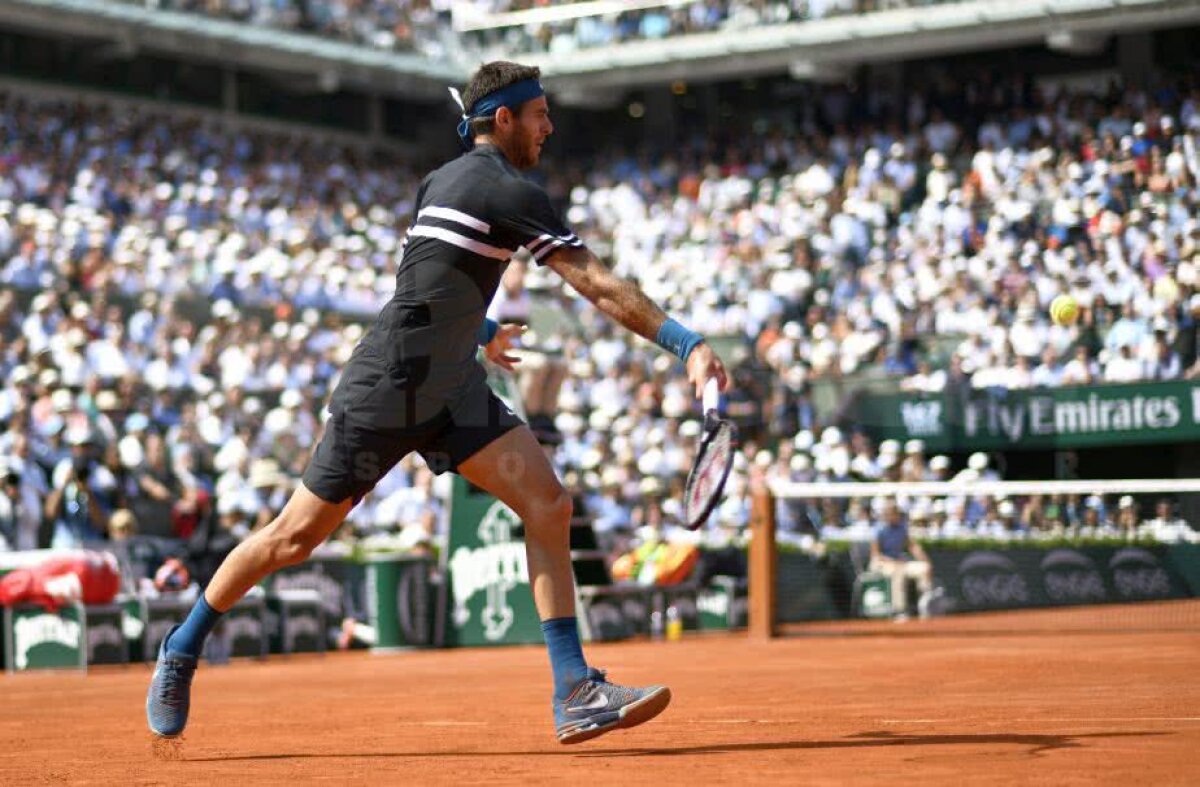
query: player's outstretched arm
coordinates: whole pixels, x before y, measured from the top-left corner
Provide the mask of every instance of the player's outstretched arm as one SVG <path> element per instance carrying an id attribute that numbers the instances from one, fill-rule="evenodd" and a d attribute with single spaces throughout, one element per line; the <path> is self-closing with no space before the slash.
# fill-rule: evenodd
<path id="1" fill-rule="evenodd" d="M 673 342 L 665 344 L 663 338 L 664 325 L 673 322 L 634 282 L 616 276 L 593 254 L 585 248 L 564 247 L 557 250 L 545 260 L 545 264 L 557 273 L 577 291 L 613 320 L 642 337 L 674 351 L 685 361 L 689 380 L 695 385 L 697 398 L 701 396 L 704 384 L 709 378 L 717 377 L 722 391 L 727 388 L 728 382 L 724 365 L 706 342 L 685 344 L 683 351 L 676 349 Z"/>

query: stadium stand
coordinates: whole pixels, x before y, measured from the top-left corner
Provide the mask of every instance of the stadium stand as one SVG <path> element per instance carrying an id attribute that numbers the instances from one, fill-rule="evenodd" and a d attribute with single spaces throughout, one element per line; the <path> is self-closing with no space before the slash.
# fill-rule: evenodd
<path id="1" fill-rule="evenodd" d="M 568 220 L 589 243 L 690 323 L 720 328 L 741 349 L 732 411 L 744 429 L 747 454 L 706 537 L 713 545 L 743 540 L 749 507 L 747 479 L 754 467 L 794 481 L 947 477 L 951 457 L 924 458 L 922 446 L 875 445 L 861 430 L 816 413 L 810 386 L 878 366 L 907 389 L 930 391 L 1196 376 L 1198 227 L 1195 200 L 1199 92 L 1189 80 L 1101 92 L 1039 90 L 1029 83 L 980 79 L 910 91 L 897 107 L 868 92 L 852 104 L 840 88 L 814 89 L 814 112 L 801 129 L 758 123 L 759 132 L 681 141 L 673 154 L 649 158 L 620 151 L 598 158 L 562 189 Z M 8 548 L 104 540 L 115 511 L 144 512 L 133 528 L 155 536 L 185 538 L 209 508 L 235 534 L 265 518 L 300 469 L 320 423 L 322 399 L 368 316 L 388 297 L 415 182 L 411 162 L 166 116 L 6 97 L 0 117 L 5 152 L 0 189 L 0 267 L 4 389 L 0 404 L 9 484 L 1 508 Z M 516 266 L 493 313 L 524 320 L 532 302 L 563 305 L 576 332 L 544 337 L 564 375 L 543 409 L 558 414 L 543 430 L 562 435 L 556 457 L 569 482 L 584 490 L 601 538 L 617 545 L 644 520 L 643 499 L 661 496 L 668 525 L 698 429 L 679 369 L 599 322 L 594 312 L 536 270 Z M 1026 498 L 959 510 L 955 501 L 901 501 L 912 520 L 934 522 L 932 532 L 1004 533 L 1025 528 L 1129 528 L 1122 500 Z M 441 527 L 429 472 L 408 461 L 350 519 L 345 539 L 387 534 L 404 521 L 412 544 Z M 872 518 L 870 509 L 780 504 L 783 534 L 855 529 Z M 1085 307 L 1079 326 L 1049 326 L 1045 306 L 1059 292 L 1072 292 Z M 988 472 L 981 454 L 963 472 Z"/>
<path id="2" fill-rule="evenodd" d="M 730 30 L 902 8 L 935 5 L 956 0 L 844 0 L 758 3 L 730 0 L 700 2 L 672 0 L 612 4 L 593 1 L 554 4 L 519 2 L 349 2 L 338 0 L 267 2 L 260 0 L 220 0 L 211 3 L 194 0 L 120 0 L 154 10 L 175 11 L 310 34 L 386 50 L 420 50 L 422 40 L 444 29 L 467 33 L 462 43 L 471 53 L 492 56 L 496 48 L 527 53 L 597 47 L 635 40 L 646 40 L 720 30 Z"/>

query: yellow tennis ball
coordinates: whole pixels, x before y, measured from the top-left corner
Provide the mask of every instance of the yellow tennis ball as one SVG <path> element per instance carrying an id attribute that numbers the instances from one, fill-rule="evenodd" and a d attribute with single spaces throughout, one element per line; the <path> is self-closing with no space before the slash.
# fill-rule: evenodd
<path id="1" fill-rule="evenodd" d="M 1079 314 L 1079 305 L 1075 298 L 1070 295 L 1064 294 L 1054 298 L 1049 307 L 1050 316 L 1054 323 L 1061 326 L 1068 326 L 1075 322 Z"/>

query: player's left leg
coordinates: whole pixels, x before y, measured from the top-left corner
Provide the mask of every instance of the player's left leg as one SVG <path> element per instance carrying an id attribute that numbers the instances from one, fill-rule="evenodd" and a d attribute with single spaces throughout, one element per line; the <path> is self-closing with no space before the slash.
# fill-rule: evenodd
<path id="1" fill-rule="evenodd" d="M 470 482 L 496 496 L 516 513 L 525 525 L 527 560 L 531 586 L 549 650 L 554 677 L 554 711 L 557 737 L 563 743 L 579 743 L 614 729 L 636 726 L 661 713 L 670 701 L 670 690 L 664 686 L 629 688 L 608 683 L 602 671 L 586 667 L 580 646 L 574 603 L 574 583 L 569 548 L 569 531 L 572 512 L 571 500 L 529 428 L 522 424 L 503 434 L 457 465 L 457 471 Z"/>

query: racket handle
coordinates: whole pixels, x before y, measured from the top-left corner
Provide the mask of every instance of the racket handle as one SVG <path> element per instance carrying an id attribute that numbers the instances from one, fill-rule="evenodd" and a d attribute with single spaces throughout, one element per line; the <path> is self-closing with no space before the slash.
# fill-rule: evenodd
<path id="1" fill-rule="evenodd" d="M 720 392 L 718 379 L 715 376 L 707 380 L 703 389 L 702 407 L 705 414 L 712 412 L 720 413 Z"/>

